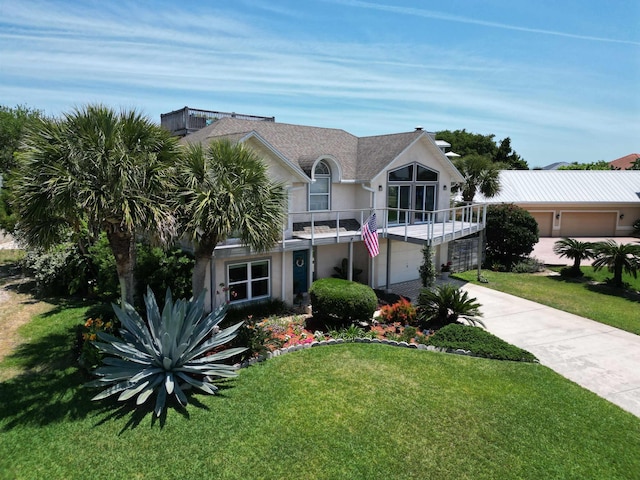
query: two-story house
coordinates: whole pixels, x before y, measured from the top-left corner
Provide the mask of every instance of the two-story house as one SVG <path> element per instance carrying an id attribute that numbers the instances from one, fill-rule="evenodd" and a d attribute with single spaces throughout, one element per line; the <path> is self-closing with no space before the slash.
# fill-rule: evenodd
<path id="1" fill-rule="evenodd" d="M 447 244 L 454 239 L 480 232 L 484 227 L 484 207 L 478 204 L 450 209 L 450 185 L 464 180 L 432 135 L 418 127 L 412 132 L 358 138 L 344 130 L 278 123 L 266 117 L 267 122 L 227 117 L 211 120 L 210 124 L 184 137 L 182 143 L 206 143 L 223 138 L 242 143 L 256 152 L 267 164 L 271 176 L 285 184 L 288 191 L 288 219 L 283 228 L 282 240 L 268 253 L 250 252 L 234 238 L 215 248 L 208 279 L 213 305 L 223 301 L 238 303 L 274 297 L 292 304 L 296 297 L 307 292 L 313 279 L 331 276 L 343 260 L 347 259 L 349 278 L 355 268 L 363 272 L 357 280 L 376 288 L 388 289 L 391 284 L 418 279 L 424 243 L 430 241 L 434 249 L 436 266 L 447 261 Z M 376 213 L 380 254 L 372 258 L 364 246 L 361 227 L 374 212 Z M 221 294 L 221 286 L 227 287 L 226 298 Z"/>

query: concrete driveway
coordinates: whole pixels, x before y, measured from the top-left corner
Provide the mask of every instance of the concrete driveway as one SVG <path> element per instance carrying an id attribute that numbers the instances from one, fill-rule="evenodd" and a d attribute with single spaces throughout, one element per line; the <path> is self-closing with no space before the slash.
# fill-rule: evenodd
<path id="1" fill-rule="evenodd" d="M 541 237 L 535 246 L 531 255 L 547 265 L 572 265 L 573 261 L 565 257 L 562 258 L 553 252 L 553 247 L 556 241 L 561 240 L 561 237 Z M 611 238 L 620 244 L 632 243 L 640 241 L 640 238 L 630 237 L 611 237 L 607 238 L 603 237 L 582 237 L 574 239 L 576 240 L 584 242 L 595 242 L 604 241 Z M 583 265 L 591 265 L 594 260 L 584 260 L 580 263 Z"/>
<path id="2" fill-rule="evenodd" d="M 533 302 L 477 285 L 465 284 L 463 288 L 482 305 L 483 319 L 488 331 L 503 339 L 536 355 L 542 364 L 640 418 L 640 336 L 635 335 L 597 322 Z M 640 321 L 640 308 L 638 308 L 638 321 Z"/>

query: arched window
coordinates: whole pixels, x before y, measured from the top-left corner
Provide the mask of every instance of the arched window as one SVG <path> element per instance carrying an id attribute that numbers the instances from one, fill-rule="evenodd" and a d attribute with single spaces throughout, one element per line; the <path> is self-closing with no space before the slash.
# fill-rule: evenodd
<path id="1" fill-rule="evenodd" d="M 309 210 L 330 210 L 331 173 L 330 169 L 326 162 L 320 160 L 315 167 L 313 177 L 315 180 L 309 186 Z"/>

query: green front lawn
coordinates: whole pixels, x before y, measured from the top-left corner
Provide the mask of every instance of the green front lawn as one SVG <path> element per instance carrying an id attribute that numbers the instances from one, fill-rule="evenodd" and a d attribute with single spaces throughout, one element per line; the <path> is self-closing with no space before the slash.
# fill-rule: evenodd
<path id="1" fill-rule="evenodd" d="M 0 383 L 0 478 L 183 479 L 409 479 L 534 479 L 551 478 L 632 479 L 640 470 L 640 420 L 538 364 L 498 361 L 375 345 L 351 344 L 309 349 L 276 358 L 244 370 L 218 396 L 194 395 L 186 411 L 170 409 L 165 419 L 153 421 L 151 414 L 112 409 L 107 402 L 90 402 L 93 392 L 80 387 L 85 380 L 74 367 L 69 351 L 73 328 L 84 320 L 85 308 L 62 309 L 36 318 L 23 332 L 31 338 L 6 360 L 26 370 L 24 374 Z"/>
<path id="2" fill-rule="evenodd" d="M 552 276 L 496 272 L 485 270 L 482 273 L 489 283 L 478 283 L 476 271 L 457 273 L 454 277 L 527 299 L 597 321 L 636 334 L 640 334 L 640 295 L 629 290 L 622 290 L 599 284 L 612 275 L 606 271 L 593 272 L 593 267 L 582 267 L 585 276 L 580 279 L 570 279 L 558 276 Z M 623 275 L 623 280 L 631 285 L 631 289 L 640 290 L 640 280 L 627 275 Z"/>

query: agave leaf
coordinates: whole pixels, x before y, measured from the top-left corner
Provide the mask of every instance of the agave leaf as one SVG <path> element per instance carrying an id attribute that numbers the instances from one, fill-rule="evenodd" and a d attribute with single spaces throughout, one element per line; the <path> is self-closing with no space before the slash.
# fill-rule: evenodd
<path id="1" fill-rule="evenodd" d="M 92 401 L 97 400 L 103 399 L 127 389 L 134 385 L 131 381 L 125 381 L 112 386 L 103 391 L 95 396 L 91 399 Z M 87 384 L 88 386 L 92 386 L 91 383 Z"/>
<path id="2" fill-rule="evenodd" d="M 220 360 L 232 357 L 241 353 L 249 349 L 246 347 L 233 347 L 214 354 L 196 359 L 190 360 L 189 364 L 207 363 L 211 363 Z"/>
<path id="3" fill-rule="evenodd" d="M 131 333 L 141 342 L 145 345 L 145 349 L 150 350 L 152 349 L 151 344 L 152 339 L 148 330 L 143 320 L 131 306 L 127 304 L 125 304 L 126 311 L 120 308 L 118 305 L 112 304 L 112 307 L 123 327 Z"/>
<path id="4" fill-rule="evenodd" d="M 131 378 L 131 382 L 137 382 L 148 377 L 157 376 L 161 376 L 157 374 L 163 373 L 163 369 L 156 367 L 146 368 L 140 371 Z"/>
<path id="5" fill-rule="evenodd" d="M 133 382 L 138 380 L 133 380 L 141 371 L 141 366 L 130 368 L 119 366 L 104 366 L 95 370 L 95 374 L 103 377 L 103 381 L 108 381 L 112 382 L 121 380 L 128 379 Z"/>
<path id="6" fill-rule="evenodd" d="M 127 400 L 131 398 L 143 390 L 149 383 L 149 381 L 137 383 L 135 387 L 129 388 L 123 391 L 120 395 L 118 399 L 119 401 L 123 401 Z"/>
<path id="7" fill-rule="evenodd" d="M 184 380 L 187 383 L 207 393 L 211 394 L 215 394 L 218 389 L 216 386 L 208 382 L 199 380 L 188 376 L 178 371 L 177 376 Z"/>
<path id="8" fill-rule="evenodd" d="M 210 340 L 203 343 L 199 346 L 195 346 L 191 351 L 187 351 L 184 356 L 186 361 L 188 361 L 201 355 L 220 345 L 224 344 L 233 339 L 237 335 L 237 331 L 244 322 L 240 322 L 221 331 Z"/>
<path id="9" fill-rule="evenodd" d="M 160 352 L 164 357 L 165 358 L 170 355 L 172 339 L 169 332 L 164 332 L 160 338 L 161 344 Z"/>
<path id="10" fill-rule="evenodd" d="M 158 393 L 155 406 L 154 411 L 157 417 L 161 417 L 160 416 L 165 407 L 167 393 L 165 388 L 160 388 L 159 390 L 158 388 Z"/>
<path id="11" fill-rule="evenodd" d="M 179 383 L 176 383 L 174 392 L 176 397 L 179 402 L 183 407 L 187 405 L 188 401 L 186 396 L 184 392 L 178 384 Z"/>
<path id="12" fill-rule="evenodd" d="M 162 362 L 162 366 L 165 371 L 168 371 L 172 369 L 173 363 L 171 358 L 167 357 L 163 357 Z"/>
<path id="13" fill-rule="evenodd" d="M 144 301 L 146 309 L 150 332 L 154 341 L 155 345 L 159 345 L 159 340 L 158 333 L 161 321 L 161 317 L 159 309 L 156 300 L 155 296 L 153 292 L 149 286 L 147 286 L 147 292 L 144 296 Z"/>
<path id="14" fill-rule="evenodd" d="M 193 340 L 193 344 L 197 345 L 210 333 L 217 324 L 225 318 L 228 308 L 226 304 L 219 307 L 211 313 L 199 323 L 192 336 Z"/>
<path id="15" fill-rule="evenodd" d="M 165 388 L 168 394 L 172 394 L 173 393 L 176 386 L 174 376 L 172 372 L 167 372 L 165 378 Z"/>
<path id="16" fill-rule="evenodd" d="M 136 405 L 140 405 L 144 403 L 151 395 L 155 391 L 157 387 L 162 381 L 162 377 L 159 376 L 153 380 L 138 396 L 136 400 Z"/>
<path id="17" fill-rule="evenodd" d="M 118 343 L 109 344 L 98 342 L 94 342 L 94 344 L 100 351 L 123 358 L 132 362 L 145 364 L 149 363 L 152 359 L 151 357 L 130 346 L 127 347 L 126 344 Z"/>

